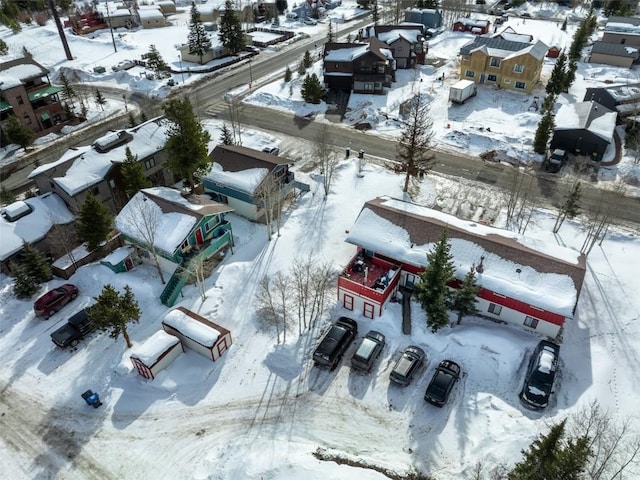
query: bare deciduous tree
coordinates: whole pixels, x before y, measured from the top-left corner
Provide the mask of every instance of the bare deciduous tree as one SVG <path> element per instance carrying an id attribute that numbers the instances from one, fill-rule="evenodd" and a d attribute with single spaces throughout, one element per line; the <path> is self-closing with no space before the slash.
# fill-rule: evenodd
<path id="1" fill-rule="evenodd" d="M 626 187 L 621 183 L 617 183 L 612 191 L 600 191 L 601 199 L 597 205 L 597 209 L 589 215 L 589 219 L 587 223 L 587 234 L 581 248 L 580 252 L 588 256 L 594 246 L 598 241 L 601 246 L 609 227 L 613 219 L 613 214 L 617 204 L 615 200 L 619 195 L 623 195 Z"/>
<path id="2" fill-rule="evenodd" d="M 159 231 L 162 214 L 160 207 L 153 202 L 148 200 L 144 194 L 139 193 L 130 201 L 129 208 L 125 210 L 123 220 L 138 234 L 137 236 L 142 242 L 151 254 L 161 280 L 162 284 L 166 284 L 160 264 L 156 245 L 156 241 Z"/>
<path id="3" fill-rule="evenodd" d="M 232 129 L 234 145 L 242 145 L 241 130 L 241 123 L 240 119 L 241 115 L 241 103 L 240 98 L 232 97 L 228 102 L 229 115 L 229 119 Z"/>
<path id="4" fill-rule="evenodd" d="M 534 210 L 536 197 L 533 188 L 533 183 L 534 177 L 526 172 L 525 168 L 517 167 L 513 171 L 513 178 L 510 186 L 509 197 L 507 203 L 507 223 L 516 224 L 519 233 L 524 234 L 527 228 Z"/>
<path id="5" fill-rule="evenodd" d="M 304 258 L 295 258 L 290 270 L 290 276 L 292 280 L 292 286 L 295 293 L 294 297 L 298 308 L 298 319 L 299 333 L 313 326 L 317 318 L 323 315 L 327 309 L 329 296 L 332 289 L 335 273 L 330 263 L 321 261 L 310 255 Z"/>
<path id="6" fill-rule="evenodd" d="M 323 186 L 325 197 L 329 194 L 332 185 L 336 178 L 336 169 L 338 162 L 338 156 L 328 142 L 329 135 L 327 126 L 323 125 L 320 133 L 317 137 L 315 143 L 315 149 L 321 168 L 321 173 L 323 176 Z"/>
<path id="7" fill-rule="evenodd" d="M 77 236 L 75 227 L 72 223 L 66 224 L 60 224 L 55 214 L 50 212 L 49 217 L 52 225 L 47 236 L 50 242 L 52 253 L 57 256 L 67 256 L 75 270 L 78 268 L 77 262 L 72 251 L 79 243 Z"/>
<path id="8" fill-rule="evenodd" d="M 640 452 L 640 435 L 632 430 L 630 421 L 626 420 L 622 423 L 616 423 L 609 412 L 601 408 L 596 400 L 569 417 L 568 430 L 575 437 L 586 435 L 590 441 L 589 446 L 592 452 L 588 466 L 587 476 L 592 480 L 610 480 L 630 478 L 637 478 L 640 473 L 640 461 L 638 460 Z"/>
<path id="9" fill-rule="evenodd" d="M 257 196 L 260 203 L 259 206 L 264 210 L 265 218 L 265 223 L 267 228 L 268 240 L 271 240 L 274 230 L 280 235 L 282 201 L 281 186 L 277 178 L 272 173 L 268 173 L 256 190 Z"/>
<path id="10" fill-rule="evenodd" d="M 282 320 L 278 313 L 275 299 L 272 293 L 272 285 L 271 278 L 265 275 L 260 282 L 259 285 L 257 297 L 257 311 L 258 317 L 266 326 L 275 328 L 277 337 L 277 343 L 280 344 L 280 334 L 282 327 Z"/>

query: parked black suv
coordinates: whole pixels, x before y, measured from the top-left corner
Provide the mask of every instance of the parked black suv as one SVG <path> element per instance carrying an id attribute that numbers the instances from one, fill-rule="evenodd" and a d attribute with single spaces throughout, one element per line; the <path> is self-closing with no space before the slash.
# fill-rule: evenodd
<path id="1" fill-rule="evenodd" d="M 560 346 L 545 340 L 541 340 L 537 346 L 530 360 L 522 391 L 520 393 L 520 398 L 522 402 L 526 407 L 537 410 L 543 409 L 548 405 L 558 367 Z"/>
<path id="2" fill-rule="evenodd" d="M 376 331 L 372 330 L 367 333 L 360 343 L 351 359 L 352 368 L 365 372 L 369 372 L 370 371 L 375 360 L 380 354 L 385 344 L 385 338 L 383 334 Z"/>
<path id="3" fill-rule="evenodd" d="M 401 357 L 399 358 L 390 374 L 390 380 L 395 383 L 402 386 L 406 386 L 410 384 L 413 377 L 426 360 L 425 352 L 420 348 L 416 346 L 408 346 L 402 353 Z"/>
<path id="4" fill-rule="evenodd" d="M 459 379 L 461 370 L 459 365 L 453 361 L 449 360 L 442 360 L 438 366 L 435 373 L 430 382 L 425 393 L 424 399 L 428 402 L 435 406 L 440 407 L 444 406 L 455 383 Z"/>
<path id="5" fill-rule="evenodd" d="M 93 331 L 95 327 L 90 320 L 87 312 L 83 309 L 71 317 L 66 324 L 51 334 L 52 341 L 58 346 L 62 348 L 65 348 L 69 346 L 74 347 L 78 344 L 79 340 Z"/>
<path id="6" fill-rule="evenodd" d="M 357 335 L 357 323 L 353 319 L 346 317 L 340 317 L 325 335 L 313 354 L 313 358 L 315 365 L 322 366 L 328 366 L 331 370 L 335 369 L 345 351 Z"/>

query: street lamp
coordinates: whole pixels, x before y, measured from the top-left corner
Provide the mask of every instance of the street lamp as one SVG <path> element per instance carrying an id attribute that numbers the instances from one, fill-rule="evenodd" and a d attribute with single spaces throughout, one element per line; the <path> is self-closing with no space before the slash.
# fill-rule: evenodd
<path id="1" fill-rule="evenodd" d="M 184 75 L 182 65 L 181 55 L 182 54 L 178 53 L 179 60 L 180 70 L 182 81 L 183 85 L 184 83 Z"/>

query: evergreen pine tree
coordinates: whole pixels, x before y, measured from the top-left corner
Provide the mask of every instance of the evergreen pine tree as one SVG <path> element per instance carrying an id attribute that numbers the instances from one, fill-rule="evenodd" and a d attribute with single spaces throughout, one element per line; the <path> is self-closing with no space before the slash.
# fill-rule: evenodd
<path id="1" fill-rule="evenodd" d="M 231 131 L 228 127 L 226 123 L 223 123 L 221 131 L 220 140 L 221 143 L 225 145 L 234 145 L 234 141 L 232 132 Z"/>
<path id="2" fill-rule="evenodd" d="M 548 142 L 554 127 L 554 119 L 551 110 L 547 110 L 539 122 L 535 135 L 533 145 L 533 149 L 535 153 L 544 154 L 546 151 Z"/>
<path id="3" fill-rule="evenodd" d="M 589 447 L 589 438 L 585 436 L 574 439 L 564 440 L 566 419 L 557 424 L 553 425 L 548 433 L 533 441 L 528 450 L 522 452 L 523 460 L 517 463 L 507 476 L 508 480 L 577 480 L 581 479 L 592 453 Z"/>
<path id="4" fill-rule="evenodd" d="M 202 23 L 200 13 L 197 9 L 195 3 L 192 3 L 192 6 L 190 14 L 190 20 L 188 40 L 189 52 L 191 54 L 199 55 L 199 64 L 203 64 L 203 57 L 211 48 L 211 41 Z"/>
<path id="5" fill-rule="evenodd" d="M 25 242 L 23 245 L 23 250 L 21 255 L 20 266 L 28 276 L 34 280 L 36 284 L 41 284 L 51 279 L 52 277 L 51 269 L 44 254 L 34 246 Z"/>
<path id="6" fill-rule="evenodd" d="M 166 118 L 170 123 L 164 150 L 168 153 L 168 165 L 170 169 L 179 174 L 186 180 L 192 190 L 195 186 L 195 178 L 196 172 L 209 168 L 210 162 L 208 154 L 208 143 L 210 139 L 210 135 L 202 126 L 194 114 L 192 106 L 187 98 L 183 100 L 174 98 L 164 104 L 163 109 Z"/>
<path id="7" fill-rule="evenodd" d="M 23 148 L 26 152 L 27 147 L 32 144 L 35 138 L 35 135 L 33 131 L 23 125 L 19 119 L 13 115 L 10 115 L 5 122 L 4 129 L 9 142 L 16 144 Z"/>
<path id="8" fill-rule="evenodd" d="M 543 115 L 547 112 L 551 112 L 553 113 L 556 101 L 556 95 L 547 95 L 544 99 L 541 108 L 541 114 L 544 114 Z"/>
<path id="9" fill-rule="evenodd" d="M 331 43 L 334 42 L 334 34 L 331 20 L 329 23 L 329 25 L 327 39 L 327 43 Z"/>
<path id="10" fill-rule="evenodd" d="M 226 47 L 232 54 L 236 54 L 244 49 L 246 45 L 245 34 L 242 29 L 242 25 L 240 19 L 235 11 L 231 0 L 226 0 L 225 5 L 225 9 L 221 17 L 220 22 L 219 38 L 224 47 Z"/>
<path id="11" fill-rule="evenodd" d="M 124 188 L 128 198 L 132 198 L 139 190 L 146 188 L 153 186 L 152 185 L 148 178 L 144 175 L 144 169 L 137 156 L 133 154 L 128 145 L 125 150 L 125 159 L 121 166 L 121 173 L 124 185 Z"/>
<path id="12" fill-rule="evenodd" d="M 39 284 L 35 280 L 34 278 L 28 275 L 28 273 L 18 264 L 12 261 L 11 266 L 11 270 L 14 274 L 13 291 L 17 297 L 22 299 L 31 297 L 35 293 L 37 292 Z"/>
<path id="13" fill-rule="evenodd" d="M 133 111 L 129 111 L 128 116 L 129 127 L 132 128 L 136 126 L 136 121 Z"/>
<path id="14" fill-rule="evenodd" d="M 566 56 L 564 52 L 561 52 L 557 59 L 552 71 L 551 75 L 546 86 L 546 90 L 547 94 L 557 95 L 563 92 L 565 83 Z"/>
<path id="15" fill-rule="evenodd" d="M 76 227 L 79 239 L 84 242 L 87 242 L 87 249 L 91 252 L 100 246 L 100 244 L 106 240 L 111 229 L 113 219 L 107 207 L 102 203 L 93 195 L 89 192 L 81 208 L 78 221 Z"/>
<path id="16" fill-rule="evenodd" d="M 154 73 L 156 78 L 158 79 L 162 78 L 164 72 L 169 71 L 169 67 L 163 59 L 161 55 L 156 46 L 152 44 L 149 51 L 146 55 L 146 59 L 147 65 Z"/>
<path id="17" fill-rule="evenodd" d="M 287 0 L 276 0 L 275 4 L 277 9 L 278 13 L 282 14 L 283 13 L 287 10 L 288 6 L 288 4 Z"/>
<path id="18" fill-rule="evenodd" d="M 10 204 L 16 201 L 16 195 L 11 191 L 6 189 L 3 185 L 0 190 L 0 202 L 4 204 Z"/>
<path id="19" fill-rule="evenodd" d="M 306 72 L 306 70 L 303 59 L 301 60 L 298 66 L 297 72 L 299 76 L 303 76 Z"/>
<path id="20" fill-rule="evenodd" d="M 561 29 L 562 31 L 566 31 L 567 27 L 567 19 L 566 16 L 562 24 Z"/>
<path id="21" fill-rule="evenodd" d="M 448 231 L 444 228 L 440 238 L 433 248 L 427 255 L 427 268 L 420 276 L 414 287 L 418 299 L 427 315 L 427 324 L 434 333 L 448 324 L 447 307 L 449 303 L 450 294 L 447 283 L 454 280 L 454 269 L 453 258 L 450 252 L 451 247 L 448 241 Z"/>
<path id="22" fill-rule="evenodd" d="M 77 98 L 77 94 L 74 88 L 69 81 L 64 72 L 60 72 L 60 80 L 62 84 L 61 97 L 64 102 L 69 106 L 72 112 L 75 112 L 75 99 Z"/>
<path id="23" fill-rule="evenodd" d="M 292 73 L 289 67 L 290 66 L 287 66 L 285 71 L 284 80 L 286 82 L 290 82 L 292 79 Z"/>
<path id="24" fill-rule="evenodd" d="M 140 308 L 133 294 L 129 285 L 125 285 L 125 293 L 121 296 L 112 285 L 108 284 L 103 287 L 104 288 L 99 296 L 94 298 L 95 303 L 87 309 L 91 322 L 100 330 L 108 332 L 111 338 L 116 339 L 122 334 L 125 339 L 128 349 L 132 346 L 126 325 L 131 322 L 138 322 L 141 314 Z"/>
<path id="25" fill-rule="evenodd" d="M 104 111 L 104 106 L 107 102 L 103 95 L 102 94 L 99 89 L 96 88 L 94 92 L 94 99 L 97 106 L 101 108 L 102 111 Z"/>
<path id="26" fill-rule="evenodd" d="M 2 39 L 0 39 L 0 55 L 7 55 L 8 53 L 8 46 L 4 40 Z"/>
<path id="27" fill-rule="evenodd" d="M 451 295 L 451 299 L 450 308 L 457 313 L 457 324 L 460 324 L 463 317 L 473 315 L 480 313 L 476 305 L 477 297 L 480 287 L 477 283 L 475 267 L 473 265 L 465 276 L 459 289 L 455 290 Z"/>
<path id="28" fill-rule="evenodd" d="M 312 75 L 306 75 L 302 85 L 301 91 L 301 95 L 305 102 L 315 104 L 319 104 L 321 100 L 324 93 L 319 79 L 315 73 L 310 74 Z"/>
<path id="29" fill-rule="evenodd" d="M 571 188 L 567 195 L 565 195 L 565 201 L 560 207 L 556 221 L 553 229 L 553 233 L 557 233 L 565 219 L 573 219 L 578 213 L 580 208 L 581 194 L 581 186 L 579 181 L 576 181 Z"/>
<path id="30" fill-rule="evenodd" d="M 568 65 L 565 73 L 563 85 L 563 92 L 567 93 L 570 87 L 575 80 L 576 73 L 577 67 L 577 63 L 575 60 L 571 60 Z"/>
<path id="31" fill-rule="evenodd" d="M 309 51 L 310 50 L 306 50 L 304 54 L 303 61 L 305 68 L 308 68 L 312 66 L 313 64 L 313 60 Z"/>

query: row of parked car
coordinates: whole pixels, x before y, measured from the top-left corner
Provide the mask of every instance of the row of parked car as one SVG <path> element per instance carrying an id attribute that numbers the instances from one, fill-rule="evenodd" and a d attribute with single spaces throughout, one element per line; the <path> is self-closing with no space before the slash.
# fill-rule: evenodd
<path id="1" fill-rule="evenodd" d="M 537 410 L 547 407 L 552 393 L 559 362 L 559 346 L 546 340 L 541 340 L 535 349 L 530 359 L 523 387 L 518 397 L 526 407 Z M 314 365 L 327 367 L 332 370 L 336 368 L 347 349 L 357 336 L 358 326 L 355 320 L 347 317 L 340 317 L 328 330 L 313 353 Z M 445 405 L 456 382 L 462 375 L 460 366 L 452 360 L 443 360 L 437 366 L 424 395 L 424 399 L 433 405 L 440 407 Z M 351 369 L 367 373 L 371 371 L 375 361 L 380 355 L 385 345 L 385 335 L 372 329 L 361 340 L 351 358 Z M 427 361 L 424 350 L 417 346 L 408 346 L 402 352 L 390 374 L 390 381 L 401 386 L 408 386 L 416 374 Z"/>
<path id="2" fill-rule="evenodd" d="M 89 317 L 88 312 L 84 309 L 75 314 L 61 327 L 54 331 L 51 335 L 52 341 L 61 348 L 71 347 L 75 347 L 81 339 L 93 331 L 95 328 Z M 77 286 L 70 284 L 65 284 L 49 291 L 39 298 L 34 303 L 34 311 L 36 316 L 46 319 L 51 317 L 69 303 L 76 299 L 79 293 Z"/>
<path id="3" fill-rule="evenodd" d="M 331 327 L 315 350 L 313 356 L 314 363 L 319 366 L 328 367 L 332 370 L 336 368 L 345 352 L 357 335 L 358 329 L 356 321 L 347 317 L 340 317 Z M 461 368 L 457 363 L 451 360 L 442 360 L 438 366 L 425 392 L 424 399 L 433 405 L 441 407 L 446 403 L 455 383 L 461 377 Z M 394 383 L 401 386 L 408 386 L 416 374 L 426 362 L 425 352 L 419 346 L 409 346 L 402 351 L 390 374 L 390 380 Z M 381 353 L 385 345 L 385 338 L 382 333 L 372 330 L 367 333 L 360 342 L 351 358 L 351 367 L 355 370 L 367 373 L 371 371 L 374 363 Z"/>

